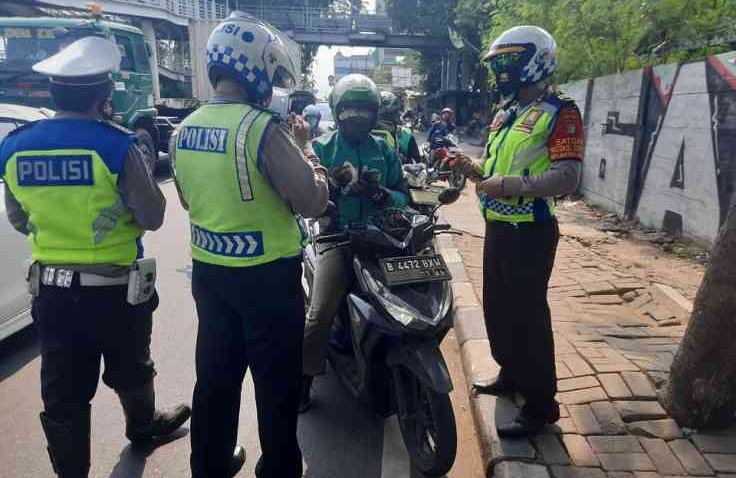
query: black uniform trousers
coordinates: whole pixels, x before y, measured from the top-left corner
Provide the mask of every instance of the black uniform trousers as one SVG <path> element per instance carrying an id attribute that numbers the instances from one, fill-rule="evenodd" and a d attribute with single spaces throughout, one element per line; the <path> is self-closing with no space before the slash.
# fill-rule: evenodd
<path id="1" fill-rule="evenodd" d="M 191 431 L 192 452 L 191 461 L 193 478 L 224 478 L 236 444 L 242 384 L 246 371 L 250 367 L 254 385 L 262 456 L 256 469 L 258 478 L 300 478 L 302 474 L 302 458 L 297 439 L 297 424 L 302 366 L 302 346 L 305 318 L 304 302 L 301 287 L 301 258 L 289 258 L 251 267 L 224 267 L 193 261 L 192 289 L 199 317 L 196 357 L 197 380 L 194 392 Z"/>
<path id="2" fill-rule="evenodd" d="M 547 300 L 547 287 L 552 270 L 559 237 L 558 225 L 554 218 L 542 222 L 517 225 L 487 220 L 484 251 L 484 278 L 483 299 L 485 322 L 493 357 L 500 366 L 502 379 L 510 381 L 525 400 L 525 411 L 542 419 L 550 417 L 557 405 L 554 398 L 557 391 L 553 337 L 550 312 Z"/>
<path id="3" fill-rule="evenodd" d="M 150 355 L 153 310 L 158 306 L 157 294 L 146 303 L 134 306 L 127 303 L 127 285 L 81 287 L 76 273 L 70 288 L 41 285 L 38 296 L 33 299 L 32 315 L 40 336 L 42 362 L 41 371 L 42 395 L 45 411 L 48 417 L 56 421 L 64 421 L 86 411 L 96 391 L 99 379 L 102 357 L 105 365 L 103 383 L 116 390 L 133 390 L 145 386 L 156 374 Z"/>

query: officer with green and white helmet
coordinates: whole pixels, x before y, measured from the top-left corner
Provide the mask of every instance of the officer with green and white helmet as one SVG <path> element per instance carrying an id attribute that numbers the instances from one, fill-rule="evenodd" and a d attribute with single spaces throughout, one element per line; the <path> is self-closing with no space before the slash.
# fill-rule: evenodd
<path id="1" fill-rule="evenodd" d="M 182 205 L 188 210 L 191 225 L 192 289 L 199 317 L 196 357 L 196 373 L 191 430 L 191 465 L 193 478 L 224 478 L 236 475 L 245 460 L 243 448 L 236 445 L 242 381 L 248 367 L 251 371 L 255 390 L 262 455 L 255 469 L 258 478 L 301 478 L 302 458 L 296 435 L 302 361 L 302 341 L 305 317 L 301 286 L 302 236 L 294 214 L 315 218 L 323 213 L 328 201 L 327 175 L 309 145 L 309 126 L 297 117 L 291 129 L 265 107 L 270 101 L 274 87 L 293 88 L 298 72 L 279 31 L 263 21 L 235 11 L 212 31 L 206 46 L 208 76 L 215 92 L 211 100 L 184 120 L 179 127 L 170 147 Z"/>
<path id="2" fill-rule="evenodd" d="M 418 145 L 411 131 L 401 125 L 401 103 L 399 98 L 396 94 L 383 90 L 380 94 L 381 104 L 379 114 L 379 119 L 376 127 L 371 133 L 382 138 L 392 147 L 396 149 L 399 156 L 403 163 L 417 163 L 421 162 L 421 156 Z"/>
<path id="3" fill-rule="evenodd" d="M 538 433 L 546 424 L 559 420 L 560 412 L 556 399 L 555 357 L 550 312 L 547 300 L 547 285 L 552 271 L 559 234 L 554 205 L 554 197 L 575 192 L 579 180 L 584 149 L 584 131 L 580 114 L 573 100 L 563 97 L 552 89 L 550 77 L 555 70 L 557 49 L 555 41 L 549 33 L 535 26 L 519 26 L 502 33 L 492 44 L 486 57 L 504 102 L 490 128 L 483 164 L 474 164 L 465 157 L 455 163 L 476 181 L 479 201 L 486 224 L 484 262 L 484 305 L 485 323 L 493 356 L 501 368 L 498 378 L 491 382 L 473 384 L 478 392 L 499 395 L 521 394 L 525 400 L 522 410 L 512 422 L 498 424 L 498 434 L 503 437 L 516 437 Z"/>
<path id="4" fill-rule="evenodd" d="M 408 199 L 400 162 L 395 150 L 386 141 L 370 134 L 377 122 L 380 104 L 379 93 L 373 81 L 364 75 L 352 74 L 344 77 L 337 82 L 330 95 L 330 104 L 338 129 L 313 140 L 313 147 L 322 165 L 330 171 L 330 195 L 337 208 L 337 228 L 361 224 L 377 212 L 386 207 L 403 207 L 407 205 Z M 313 378 L 324 373 L 329 335 L 336 312 L 352 280 L 352 267 L 348 250 L 344 248 L 334 248 L 319 255 L 315 271 L 304 339 L 304 376 L 301 409 L 306 411 L 310 402 L 310 390 Z"/>
<path id="5" fill-rule="evenodd" d="M 152 314 L 159 302 L 154 288 L 155 260 L 143 258 L 142 237 L 145 230 L 157 230 L 162 224 L 166 201 L 145 164 L 134 133 L 103 119 L 103 112 L 110 99 L 113 86 L 109 73 L 118 69 L 121 59 L 117 45 L 100 37 L 85 37 L 70 44 L 58 53 L 34 65 L 32 70 L 50 77 L 49 89 L 56 107 L 56 117 L 27 124 L 10 133 L 0 145 L 0 173 L 4 181 L 7 215 L 15 229 L 29 237 L 34 262 L 29 271 L 29 288 L 33 298 L 32 315 L 39 332 L 41 347 L 41 389 L 44 407 L 41 418 L 54 471 L 61 478 L 87 478 L 90 466 L 90 403 L 97 389 L 102 358 L 104 362 L 103 382 L 118 393 L 126 418 L 126 436 L 135 445 L 149 445 L 154 437 L 171 434 L 189 418 L 190 408 L 183 404 L 166 413 L 155 409 L 154 378 L 156 372 L 151 357 Z"/>

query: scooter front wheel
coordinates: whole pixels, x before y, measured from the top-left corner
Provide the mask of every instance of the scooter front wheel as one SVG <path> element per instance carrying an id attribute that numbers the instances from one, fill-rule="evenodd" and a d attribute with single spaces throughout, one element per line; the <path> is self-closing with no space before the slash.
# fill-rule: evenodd
<path id="1" fill-rule="evenodd" d="M 441 477 L 451 469 L 455 461 L 457 442 L 455 419 L 450 399 L 448 393 L 437 393 L 424 384 L 409 369 L 399 366 L 392 369 L 394 390 L 397 404 L 397 412 L 400 428 L 412 465 L 427 477 Z"/>

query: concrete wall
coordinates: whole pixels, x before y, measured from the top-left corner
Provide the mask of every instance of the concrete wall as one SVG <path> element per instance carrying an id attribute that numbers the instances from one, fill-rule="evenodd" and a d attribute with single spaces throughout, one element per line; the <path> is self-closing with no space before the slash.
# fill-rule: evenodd
<path id="1" fill-rule="evenodd" d="M 709 242 L 713 241 L 736 189 L 736 51 L 696 62 L 666 65 L 562 85 L 560 89 L 575 100 L 583 113 L 586 127 L 586 147 L 581 192 L 593 203 L 618 214 L 637 219 L 646 225 Z"/>

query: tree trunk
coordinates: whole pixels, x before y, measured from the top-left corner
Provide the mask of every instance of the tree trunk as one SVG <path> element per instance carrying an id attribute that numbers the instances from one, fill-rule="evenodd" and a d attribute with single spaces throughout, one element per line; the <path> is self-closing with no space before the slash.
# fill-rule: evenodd
<path id="1" fill-rule="evenodd" d="M 725 428 L 732 423 L 736 409 L 736 195 L 713 248 L 710 262 L 695 300 L 692 314 L 686 332 L 672 363 L 670 381 L 663 390 L 662 397 L 663 404 L 680 425 L 693 428 Z"/>

